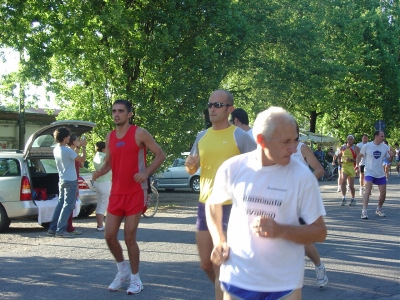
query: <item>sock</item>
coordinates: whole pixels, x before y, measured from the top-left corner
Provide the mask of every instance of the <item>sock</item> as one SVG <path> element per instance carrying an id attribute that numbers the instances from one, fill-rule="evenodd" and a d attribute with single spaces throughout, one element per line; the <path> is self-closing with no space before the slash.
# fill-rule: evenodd
<path id="1" fill-rule="evenodd" d="M 319 265 L 315 265 L 316 268 L 320 268 L 322 264 L 321 261 Z"/>
<path id="2" fill-rule="evenodd" d="M 140 279 L 139 274 L 139 273 L 135 274 L 131 274 L 131 280 L 134 281 L 135 280 Z"/>
<path id="3" fill-rule="evenodd" d="M 124 267 L 126 263 L 124 259 L 122 262 L 118 262 L 116 263 L 118 268 L 118 270 L 120 270 Z"/>

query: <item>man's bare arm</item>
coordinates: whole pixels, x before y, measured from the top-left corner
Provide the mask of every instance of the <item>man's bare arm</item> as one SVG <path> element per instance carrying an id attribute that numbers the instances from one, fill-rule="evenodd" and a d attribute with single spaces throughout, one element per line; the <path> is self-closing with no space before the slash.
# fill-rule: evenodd
<path id="1" fill-rule="evenodd" d="M 306 161 L 311 167 L 314 170 L 313 173 L 317 179 L 318 179 L 323 176 L 324 172 L 324 170 L 320 162 L 318 161 L 313 153 L 310 148 L 306 145 L 302 145 L 301 149 L 301 153 L 304 158 Z"/>
<path id="2" fill-rule="evenodd" d="M 261 237 L 274 238 L 282 238 L 296 243 L 303 244 L 311 244 L 317 242 L 322 242 L 326 239 L 327 231 L 324 221 L 321 215 L 316 221 L 309 225 L 300 225 L 296 226 L 290 225 L 284 225 L 276 223 L 272 218 L 260 217 L 256 218 L 253 223 L 253 232 Z"/>

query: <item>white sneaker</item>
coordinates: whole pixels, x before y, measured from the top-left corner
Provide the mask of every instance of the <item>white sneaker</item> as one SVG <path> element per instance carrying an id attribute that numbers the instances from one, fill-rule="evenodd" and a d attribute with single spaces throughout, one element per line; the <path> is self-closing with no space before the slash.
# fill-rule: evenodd
<path id="1" fill-rule="evenodd" d="M 339 187 L 338 186 L 337 192 L 341 192 L 341 188 Z"/>
<path id="2" fill-rule="evenodd" d="M 360 189 L 359 191 L 359 195 L 362 196 L 363 196 L 363 189 Z"/>
<path id="3" fill-rule="evenodd" d="M 113 282 L 109 285 L 108 290 L 112 291 L 113 292 L 119 290 L 124 282 L 129 282 L 131 274 L 131 271 L 129 266 L 127 262 L 124 263 L 124 264 L 118 272 Z"/>
<path id="4" fill-rule="evenodd" d="M 368 219 L 368 217 L 367 210 L 362 209 L 364 210 L 362 210 L 361 219 Z"/>
<path id="5" fill-rule="evenodd" d="M 346 198 L 347 197 L 342 197 L 342 199 L 341 206 L 345 206 L 347 201 Z"/>
<path id="6" fill-rule="evenodd" d="M 315 267 L 317 283 L 321 288 L 325 286 L 328 282 L 328 278 L 326 274 L 326 270 L 324 265 L 321 261 L 321 263 L 319 267 Z"/>
<path id="7" fill-rule="evenodd" d="M 131 278 L 130 284 L 127 290 L 127 294 L 130 295 L 140 293 L 144 288 L 142 283 L 139 277 L 135 279 Z"/>

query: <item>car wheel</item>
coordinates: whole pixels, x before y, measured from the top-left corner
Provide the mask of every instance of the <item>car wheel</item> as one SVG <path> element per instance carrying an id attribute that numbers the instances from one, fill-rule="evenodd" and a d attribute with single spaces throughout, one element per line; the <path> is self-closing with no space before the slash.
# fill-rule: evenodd
<path id="1" fill-rule="evenodd" d="M 88 206 L 81 208 L 80 212 L 78 216 L 81 217 L 87 217 L 91 215 L 96 209 L 96 207 L 94 206 Z"/>
<path id="2" fill-rule="evenodd" d="M 11 221 L 8 217 L 7 213 L 4 207 L 0 204 L 0 232 L 3 232 L 7 230 L 8 229 L 11 222 Z"/>
<path id="3" fill-rule="evenodd" d="M 201 177 L 197 176 L 191 179 L 190 185 L 191 189 L 195 192 L 200 192 L 200 178 Z"/>

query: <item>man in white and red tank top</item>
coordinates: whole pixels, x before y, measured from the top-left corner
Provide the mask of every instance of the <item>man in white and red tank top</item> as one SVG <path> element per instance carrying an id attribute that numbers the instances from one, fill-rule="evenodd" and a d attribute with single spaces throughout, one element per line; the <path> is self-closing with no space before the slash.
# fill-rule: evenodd
<path id="1" fill-rule="evenodd" d="M 128 295 L 138 293 L 144 288 L 139 276 L 139 249 L 136 239 L 136 235 L 139 222 L 147 197 L 147 179 L 155 172 L 165 159 L 165 153 L 145 129 L 129 124 L 129 119 L 132 115 L 132 104 L 126 100 L 116 100 L 112 107 L 112 117 L 117 128 L 106 136 L 106 155 L 103 166 L 100 170 L 93 173 L 93 181 L 112 170 L 112 186 L 109 201 L 105 232 L 105 238 L 108 246 L 117 263 L 118 273 L 108 289 L 116 292 L 124 282 L 130 282 L 127 292 Z M 124 230 L 125 242 L 127 246 L 129 258 L 129 263 L 124 260 L 122 249 L 117 237 L 120 226 L 125 217 Z M 156 155 L 151 165 L 146 166 L 146 148 Z"/>

